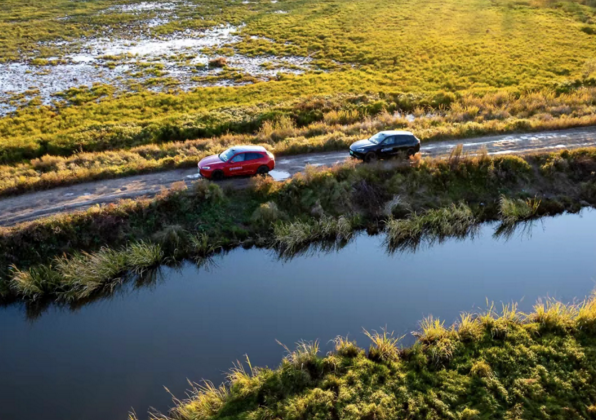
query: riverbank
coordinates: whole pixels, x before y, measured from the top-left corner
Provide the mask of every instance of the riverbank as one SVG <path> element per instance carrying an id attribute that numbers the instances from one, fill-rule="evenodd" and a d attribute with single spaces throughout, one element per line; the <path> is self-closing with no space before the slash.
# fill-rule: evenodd
<path id="1" fill-rule="evenodd" d="M 306 172 L 280 184 L 269 178 L 256 178 L 249 189 L 224 191 L 216 184 L 201 179 L 190 191 L 183 183 L 153 199 L 128 201 L 79 213 L 57 216 L 0 230 L 2 278 L 1 284 L 2 297 L 30 300 L 46 299 L 76 301 L 110 290 L 130 272 L 142 272 L 163 262 L 189 257 L 201 258 L 218 249 L 244 245 L 272 247 L 287 253 L 298 252 L 313 242 L 337 243 L 349 239 L 355 230 L 363 228 L 373 231 L 387 230 L 390 247 L 416 246 L 427 237 L 436 238 L 467 234 L 479 221 L 502 220 L 504 228 L 537 216 L 577 210 L 596 203 L 596 148 L 523 156 L 465 156 L 458 147 L 448 159 L 422 159 L 418 155 L 405 165 L 396 161 L 364 166 L 352 162 L 330 168 L 307 167 Z"/>
<path id="2" fill-rule="evenodd" d="M 529 314 L 518 313 L 516 305 L 505 305 L 499 312 L 492 305 L 484 312 L 475 314 L 463 313 L 458 322 L 447 328 L 443 321 L 429 317 L 421 321 L 416 343 L 410 348 L 401 348 L 399 337 L 388 331 L 364 331 L 371 341 L 369 349 L 361 348 L 348 338 L 340 337 L 335 338 L 335 351 L 319 357 L 319 342 L 299 342 L 295 350 L 286 349 L 287 353 L 278 369 L 252 367 L 249 358 L 234 365 L 227 375 L 227 382 L 218 387 L 209 382 L 194 387 L 188 400 L 179 402 L 169 415 L 156 415 L 158 419 L 274 418 L 293 419 L 310 418 L 325 419 L 398 418 L 427 419 L 530 418 L 593 418 L 596 408 L 596 299 L 592 297 L 578 304 L 568 305 L 552 300 L 538 302 Z"/>

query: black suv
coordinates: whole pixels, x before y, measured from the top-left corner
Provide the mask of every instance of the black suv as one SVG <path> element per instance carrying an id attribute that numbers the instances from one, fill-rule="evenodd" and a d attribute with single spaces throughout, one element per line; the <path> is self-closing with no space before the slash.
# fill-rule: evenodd
<path id="1" fill-rule="evenodd" d="M 367 162 L 375 161 L 380 158 L 388 158 L 401 155 L 409 157 L 420 151 L 420 140 L 414 136 L 411 132 L 405 131 L 384 131 L 376 134 L 368 139 L 357 141 L 350 146 L 350 155 L 355 158 L 362 159 Z"/>

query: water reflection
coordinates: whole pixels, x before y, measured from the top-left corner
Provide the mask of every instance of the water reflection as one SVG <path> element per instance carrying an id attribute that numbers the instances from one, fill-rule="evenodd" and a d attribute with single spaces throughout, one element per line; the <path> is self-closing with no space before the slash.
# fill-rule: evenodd
<path id="1" fill-rule="evenodd" d="M 308 258 L 339 253 L 356 240 L 360 235 L 377 236 L 383 236 L 383 243 L 387 255 L 394 257 L 400 254 L 411 254 L 428 250 L 433 247 L 441 245 L 448 241 L 474 241 L 481 232 L 482 228 L 490 227 L 495 230 L 491 237 L 496 240 L 509 241 L 516 238 L 522 240 L 530 240 L 534 230 L 538 227 L 545 229 L 545 217 L 540 219 L 524 221 L 513 224 L 505 224 L 496 222 L 473 225 L 456 235 L 424 234 L 409 237 L 403 240 L 396 242 L 383 233 L 373 232 L 354 234 L 349 239 L 335 240 L 325 240 L 290 249 L 269 249 L 268 254 L 276 261 L 283 263 L 288 263 L 297 258 Z M 208 256 L 198 256 L 188 259 L 169 260 L 167 264 L 147 270 L 139 274 L 133 273 L 123 276 L 119 282 L 112 283 L 104 289 L 87 298 L 71 302 L 59 301 L 50 298 L 28 301 L 24 303 L 14 298 L 8 300 L 0 301 L 0 307 L 7 307 L 13 305 L 22 305 L 27 319 L 31 321 L 35 321 L 51 308 L 55 308 L 75 312 L 86 306 L 102 300 L 114 298 L 123 298 L 143 290 L 155 290 L 167 280 L 174 273 L 180 273 L 187 263 L 191 263 L 201 272 L 209 272 L 218 268 L 218 262 L 235 249 L 224 249 L 220 247 L 216 252 Z M 261 248 L 255 245 L 244 246 L 244 249 Z M 566 217 L 562 215 L 553 217 Z"/>

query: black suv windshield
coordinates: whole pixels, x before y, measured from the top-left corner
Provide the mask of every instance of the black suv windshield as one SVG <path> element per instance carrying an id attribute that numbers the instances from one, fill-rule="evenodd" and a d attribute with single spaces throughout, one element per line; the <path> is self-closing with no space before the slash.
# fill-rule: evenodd
<path id="1" fill-rule="evenodd" d="M 226 162 L 234 155 L 234 151 L 233 149 L 229 149 L 219 155 L 219 157 L 222 161 Z"/>
<path id="2" fill-rule="evenodd" d="M 370 142 L 374 144 L 378 144 L 382 142 L 386 137 L 386 135 L 382 133 L 377 133 L 369 139 Z"/>

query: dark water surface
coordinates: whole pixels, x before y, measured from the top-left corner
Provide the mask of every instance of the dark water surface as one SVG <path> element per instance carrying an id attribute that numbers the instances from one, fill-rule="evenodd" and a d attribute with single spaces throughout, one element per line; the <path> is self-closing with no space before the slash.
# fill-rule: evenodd
<path id="1" fill-rule="evenodd" d="M 144 419 L 150 405 L 164 412 L 172 404 L 164 385 L 180 398 L 184 396 L 187 378 L 196 382 L 205 377 L 219 383 L 232 362 L 248 353 L 254 365 L 276 366 L 284 354 L 276 339 L 292 347 L 295 341 L 320 339 L 325 350 L 329 339 L 348 333 L 363 346 L 369 346 L 361 331 L 385 326 L 401 335 L 414 330 L 422 317 L 432 314 L 452 323 L 462 311 L 486 308 L 486 297 L 497 302 L 521 301 L 520 309 L 529 310 L 538 297 L 552 296 L 567 302 L 587 296 L 596 284 L 596 211 L 585 211 L 580 215 L 566 215 L 535 222 L 532 228 L 508 238 L 492 238 L 496 225 L 484 225 L 474 239 L 450 240 L 412 252 L 389 255 L 381 237 L 359 236 L 339 252 L 304 255 L 283 262 L 272 251 L 239 249 L 217 257 L 207 270 L 186 262 L 180 269 L 162 268 L 160 280 L 152 286 L 136 289 L 127 285 L 123 293 L 87 305 L 75 311 L 51 307 L 35 320 L 28 320 L 23 306 L 15 305 L 0 309 L 0 420 L 29 419 L 58 420 L 80 419 L 91 420 L 124 419 L 132 408 Z"/>

